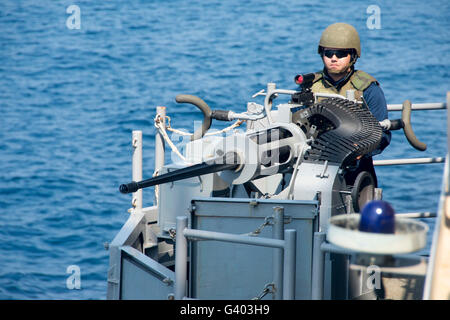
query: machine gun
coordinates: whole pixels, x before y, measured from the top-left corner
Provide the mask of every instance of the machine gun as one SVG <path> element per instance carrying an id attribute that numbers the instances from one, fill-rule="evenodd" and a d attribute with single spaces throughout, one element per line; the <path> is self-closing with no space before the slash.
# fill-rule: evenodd
<path id="1" fill-rule="evenodd" d="M 426 146 L 415 137 L 410 124 L 411 103 L 405 102 L 401 119 L 379 123 L 366 108 L 355 102 L 336 95 L 317 103 L 317 98 L 321 94 L 314 94 L 310 88 L 315 74 L 308 74 L 295 76 L 295 83 L 301 86 L 301 91 L 277 90 L 273 84 L 269 84 L 264 106 L 249 102 L 247 112 L 238 114 L 231 111 L 213 110 L 200 98 L 188 95 L 180 95 L 175 99 L 179 103 L 191 103 L 200 109 L 204 116 L 202 126 L 193 135 L 186 149 L 191 159 L 202 159 L 201 162 L 145 180 L 121 185 L 119 189 L 121 193 L 131 193 L 143 188 L 209 174 L 215 173 L 229 185 L 247 184 L 252 181 L 269 175 L 292 173 L 294 168 L 298 169 L 301 163 L 305 162 L 316 167 L 331 165 L 343 170 L 358 159 L 376 149 L 380 143 L 383 130 L 396 130 L 403 128 L 411 144 L 419 150 L 425 150 Z M 247 120 L 247 132 L 213 139 L 201 139 L 211 125 L 212 119 L 227 121 L 238 119 Z M 279 105 L 277 111 L 271 111 L 272 100 L 280 93 L 292 95 L 288 104 Z M 294 180 L 291 181 L 289 194 L 292 198 Z M 268 194 L 267 190 L 259 190 L 261 194 Z M 266 121 L 276 116 L 276 121 Z M 253 190 L 259 189 L 252 185 Z M 348 189 L 348 185 L 341 188 Z M 260 92 L 254 96 L 264 93 Z"/>

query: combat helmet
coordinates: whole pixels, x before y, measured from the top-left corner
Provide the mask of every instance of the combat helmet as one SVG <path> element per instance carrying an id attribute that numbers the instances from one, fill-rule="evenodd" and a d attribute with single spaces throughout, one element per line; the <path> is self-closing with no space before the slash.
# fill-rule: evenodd
<path id="1" fill-rule="evenodd" d="M 357 57 L 361 57 L 361 52 L 360 39 L 357 30 L 352 26 L 346 23 L 336 23 L 327 27 L 323 32 L 321 36 L 318 48 L 318 53 L 321 54 L 323 46 L 324 47 L 343 49 L 355 49 Z"/>

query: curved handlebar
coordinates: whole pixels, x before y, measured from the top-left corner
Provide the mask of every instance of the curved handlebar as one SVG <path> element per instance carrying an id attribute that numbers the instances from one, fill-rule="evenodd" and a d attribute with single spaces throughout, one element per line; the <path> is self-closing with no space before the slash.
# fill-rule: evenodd
<path id="1" fill-rule="evenodd" d="M 419 141 L 415 135 L 412 128 L 411 123 L 411 113 L 412 105 L 410 101 L 406 99 L 403 103 L 402 112 L 402 122 L 404 123 L 403 130 L 406 137 L 409 143 L 416 149 L 420 151 L 425 151 L 427 147 L 428 146 L 424 143 Z"/>
<path id="2" fill-rule="evenodd" d="M 189 103 L 194 105 L 199 108 L 202 112 L 204 117 L 201 127 L 197 129 L 191 137 L 191 141 L 193 141 L 202 138 L 207 131 L 211 126 L 211 116 L 212 112 L 208 104 L 198 97 L 191 95 L 177 95 L 175 99 L 177 103 Z"/>

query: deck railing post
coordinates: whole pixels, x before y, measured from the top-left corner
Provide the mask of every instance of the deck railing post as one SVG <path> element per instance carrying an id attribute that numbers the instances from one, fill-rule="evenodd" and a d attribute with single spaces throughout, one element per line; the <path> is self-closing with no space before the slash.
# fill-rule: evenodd
<path id="1" fill-rule="evenodd" d="M 325 252 L 321 248 L 322 243 L 325 241 L 326 236 L 326 232 L 315 232 L 314 235 L 313 260 L 312 269 L 312 279 L 311 298 L 314 300 L 323 300 L 324 278 L 324 268 Z"/>
<path id="2" fill-rule="evenodd" d="M 155 172 L 159 170 L 164 166 L 165 160 L 165 144 L 164 139 L 162 135 L 159 131 L 157 131 L 155 137 Z M 162 106 L 157 106 L 157 116 L 159 119 L 161 127 L 162 125 L 165 129 L 165 126 L 166 108 Z"/>
<path id="3" fill-rule="evenodd" d="M 293 229 L 289 229 L 284 232 L 285 243 L 284 258 L 283 286 L 283 300 L 295 300 L 295 288 L 296 266 L 296 230 Z"/>
<path id="4" fill-rule="evenodd" d="M 279 248 L 273 248 L 273 278 L 275 290 L 274 299 L 281 300 L 283 291 L 283 258 L 284 254 L 283 249 Z M 279 206 L 274 208 L 274 221 L 272 231 L 272 238 L 282 240 L 284 239 L 283 229 L 284 231 L 284 208 Z"/>
<path id="5" fill-rule="evenodd" d="M 175 299 L 179 300 L 183 299 L 186 295 L 186 291 L 187 271 L 188 249 L 187 240 L 184 234 L 184 229 L 187 229 L 188 219 L 186 216 L 179 216 L 175 219 L 177 220 L 176 227 L 176 239 L 175 262 Z"/>
<path id="6" fill-rule="evenodd" d="M 132 131 L 132 144 L 133 148 L 132 161 L 132 181 L 142 181 L 142 131 L 135 130 L 137 131 Z M 142 188 L 132 194 L 132 207 L 137 210 L 141 210 L 143 205 Z"/>

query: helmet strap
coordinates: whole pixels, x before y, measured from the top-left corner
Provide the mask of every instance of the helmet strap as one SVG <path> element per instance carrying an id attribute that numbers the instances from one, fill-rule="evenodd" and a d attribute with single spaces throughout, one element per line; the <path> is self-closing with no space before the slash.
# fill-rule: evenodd
<path id="1" fill-rule="evenodd" d="M 356 52 L 352 52 L 351 57 L 350 65 L 353 66 L 356 62 L 358 58 L 357 54 Z"/>

